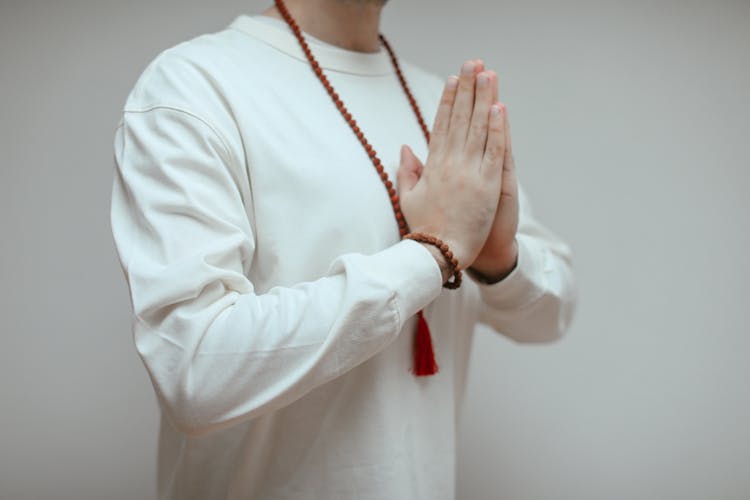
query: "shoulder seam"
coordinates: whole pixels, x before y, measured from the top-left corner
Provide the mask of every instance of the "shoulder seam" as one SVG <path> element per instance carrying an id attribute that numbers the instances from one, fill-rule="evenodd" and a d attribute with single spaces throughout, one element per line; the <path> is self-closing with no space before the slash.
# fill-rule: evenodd
<path id="1" fill-rule="evenodd" d="M 228 142 L 219 130 L 207 120 L 193 112 L 175 106 L 165 105 L 153 105 L 145 108 L 135 109 L 123 109 L 123 115 L 130 113 L 146 113 L 150 111 L 161 109 L 175 111 L 189 116 L 203 123 L 207 127 L 216 135 L 229 158 L 231 158 L 231 150 L 228 145 Z"/>

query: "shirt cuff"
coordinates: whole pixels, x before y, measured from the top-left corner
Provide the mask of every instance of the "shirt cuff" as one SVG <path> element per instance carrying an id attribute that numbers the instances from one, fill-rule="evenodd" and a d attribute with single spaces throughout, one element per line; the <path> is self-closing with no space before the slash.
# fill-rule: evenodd
<path id="1" fill-rule="evenodd" d="M 421 244 L 415 241 L 406 239 L 399 242 L 394 245 L 371 256 L 373 260 L 370 264 L 372 270 L 391 285 L 396 293 L 396 301 L 399 311 L 401 327 L 405 321 L 438 297 L 442 290 L 442 274 L 439 266 L 432 254 Z"/>
<path id="2" fill-rule="evenodd" d="M 518 258 L 516 267 L 504 278 L 500 282 L 489 284 L 480 282 L 467 273 L 478 286 L 482 300 L 494 309 L 513 309 L 522 307 L 536 300 L 545 293 L 545 269 L 548 256 L 548 249 L 541 242 L 523 234 L 517 234 L 516 238 L 518 245 Z"/>

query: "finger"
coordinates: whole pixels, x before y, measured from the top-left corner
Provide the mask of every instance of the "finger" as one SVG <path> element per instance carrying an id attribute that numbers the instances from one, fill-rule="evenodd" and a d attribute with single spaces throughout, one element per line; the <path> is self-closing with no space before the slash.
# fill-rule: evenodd
<path id="1" fill-rule="evenodd" d="M 473 59 L 465 62 L 461 69 L 459 77 L 457 92 L 452 111 L 450 121 L 447 140 L 447 147 L 454 151 L 463 151 L 466 139 L 473 108 L 475 83 L 475 64 Z"/>
<path id="2" fill-rule="evenodd" d="M 498 87 L 499 83 L 499 79 L 496 73 L 492 71 L 493 75 L 493 78 L 491 84 L 493 92 L 492 98 L 492 102 L 497 102 L 499 99 L 498 95 L 499 89 Z"/>
<path id="3" fill-rule="evenodd" d="M 493 71 L 492 74 L 491 83 L 491 87 L 493 92 L 492 97 L 492 102 L 495 103 L 499 103 L 499 96 L 498 98 L 499 87 L 498 83 L 499 79 L 497 74 Z"/>
<path id="4" fill-rule="evenodd" d="M 442 96 L 435 116 L 432 130 L 430 136 L 429 153 L 432 154 L 438 149 L 444 146 L 450 121 L 451 114 L 458 84 L 458 78 L 455 76 L 450 76 L 445 83 Z"/>
<path id="5" fill-rule="evenodd" d="M 504 161 L 503 168 L 506 170 L 510 170 L 514 168 L 514 162 L 512 154 L 511 135 L 509 119 L 508 111 L 506 106 L 504 114 L 504 120 L 505 148 Z"/>
<path id="6" fill-rule="evenodd" d="M 492 88 L 491 83 L 492 79 L 490 71 L 484 71 L 478 74 L 476 81 L 475 99 L 471 121 L 466 143 L 465 150 L 466 154 L 479 161 L 483 156 L 486 144 L 488 131 L 488 123 L 490 107 L 492 103 Z"/>
<path id="7" fill-rule="evenodd" d="M 517 220 L 518 214 L 518 185 L 516 173 L 516 168 L 511 145 L 509 114 L 506 107 L 504 115 L 504 123 L 506 143 L 501 181 L 500 201 L 498 207 L 498 211 L 511 219 Z"/>
<path id="8" fill-rule="evenodd" d="M 413 152 L 410 147 L 402 144 L 400 156 L 400 165 L 397 172 L 398 190 L 399 194 L 406 192 L 411 191 L 418 182 L 422 172 L 422 163 Z"/>
<path id="9" fill-rule="evenodd" d="M 500 184 L 504 158 L 506 141 L 505 132 L 505 106 L 501 103 L 496 103 L 491 106 L 489 122 L 489 130 L 481 168 L 482 173 L 489 182 L 495 182 Z"/>

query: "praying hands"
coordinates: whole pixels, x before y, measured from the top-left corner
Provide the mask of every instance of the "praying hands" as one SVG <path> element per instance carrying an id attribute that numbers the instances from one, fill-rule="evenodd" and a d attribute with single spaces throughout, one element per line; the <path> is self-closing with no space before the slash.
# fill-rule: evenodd
<path id="1" fill-rule="evenodd" d="M 482 60 L 470 60 L 465 62 L 458 77 L 451 76 L 446 83 L 431 134 L 428 156 L 424 166 L 407 145 L 402 148 L 398 179 L 402 210 L 412 230 L 430 232 L 446 241 L 458 260 L 460 269 L 468 268 L 471 273 L 487 282 L 496 282 L 508 275 L 517 264 L 518 248 L 516 237 L 519 213 L 518 189 L 506 106 L 498 100 L 498 84 L 496 72 L 485 70 Z"/>

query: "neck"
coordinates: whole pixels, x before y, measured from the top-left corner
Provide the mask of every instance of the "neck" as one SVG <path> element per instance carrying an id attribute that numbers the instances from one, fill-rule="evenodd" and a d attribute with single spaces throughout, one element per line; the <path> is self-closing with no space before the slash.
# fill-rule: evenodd
<path id="1" fill-rule="evenodd" d="M 383 6 L 387 0 L 284 0 L 285 5 L 301 30 L 321 40 L 348 50 L 363 52 L 378 52 L 380 48 L 379 32 L 380 16 Z M 262 15 L 283 19 L 275 5 L 263 11 Z"/>

